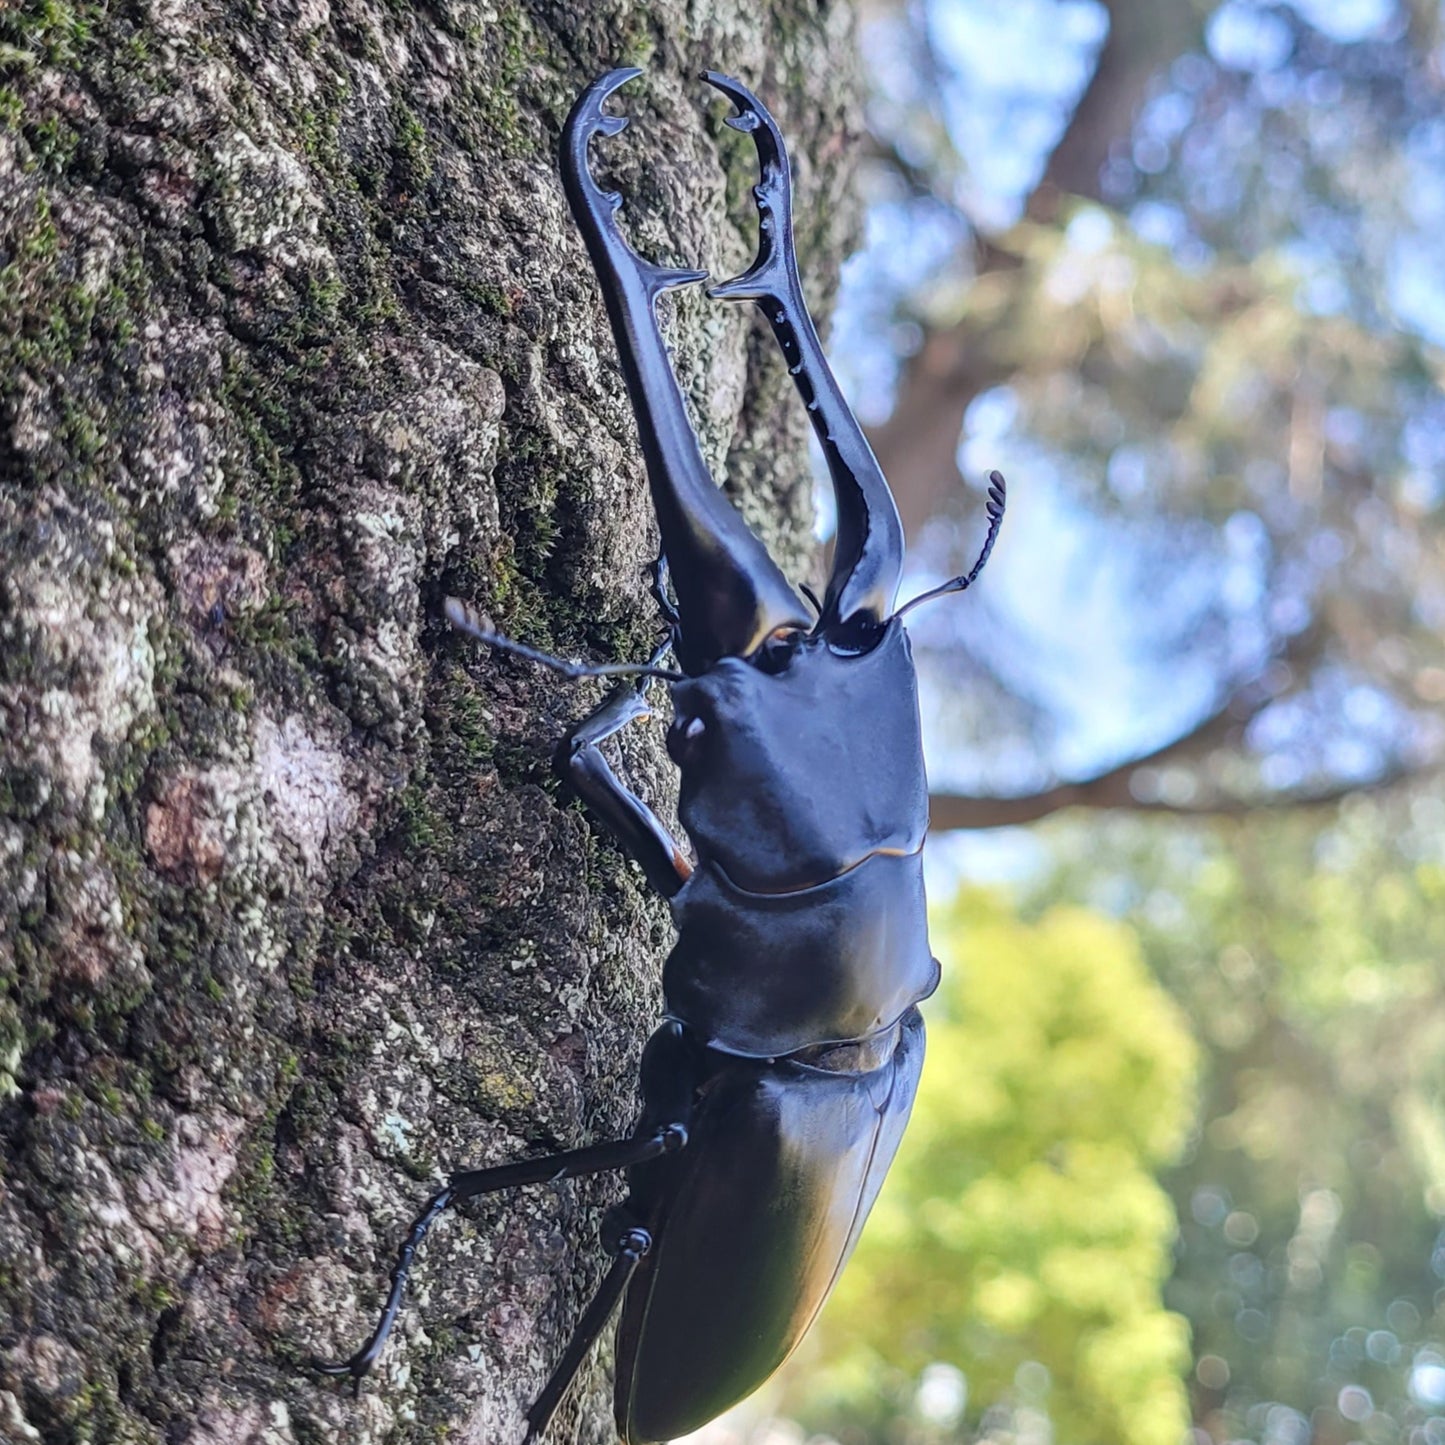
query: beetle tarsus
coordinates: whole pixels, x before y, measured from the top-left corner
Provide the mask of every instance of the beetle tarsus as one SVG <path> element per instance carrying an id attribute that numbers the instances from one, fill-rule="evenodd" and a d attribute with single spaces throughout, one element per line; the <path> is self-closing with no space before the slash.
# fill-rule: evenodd
<path id="1" fill-rule="evenodd" d="M 414 1221 L 398 1252 L 398 1258 L 391 1275 L 391 1289 L 377 1325 L 366 1344 L 346 1361 L 333 1362 L 312 1356 L 311 1365 L 321 1373 L 333 1376 L 349 1375 L 353 1383 L 353 1395 L 359 1395 L 362 1377 L 369 1371 L 382 1351 L 400 1310 L 410 1269 L 416 1251 L 434 1220 L 454 1202 L 458 1194 L 450 1182 L 447 1187 L 435 1194 Z"/>
<path id="2" fill-rule="evenodd" d="M 664 623 L 668 628 L 674 640 L 681 626 L 681 616 L 668 591 L 668 565 L 665 552 L 659 552 L 658 556 L 646 569 L 650 576 L 649 592 L 655 602 Z"/>

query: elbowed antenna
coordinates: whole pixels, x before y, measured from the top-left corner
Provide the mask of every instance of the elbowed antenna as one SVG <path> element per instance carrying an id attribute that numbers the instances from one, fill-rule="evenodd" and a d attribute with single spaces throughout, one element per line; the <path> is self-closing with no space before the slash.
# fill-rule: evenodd
<path id="1" fill-rule="evenodd" d="M 685 674 L 658 666 L 658 661 L 672 646 L 672 638 L 666 639 L 648 663 L 590 664 L 568 661 L 493 631 L 489 619 L 475 607 L 455 597 L 447 597 L 443 610 L 448 620 L 456 628 L 499 650 L 505 651 L 557 672 L 569 680 L 626 676 L 659 678 L 671 682 L 685 681 Z"/>
<path id="2" fill-rule="evenodd" d="M 564 125 L 560 168 L 567 198 L 590 253 L 607 308 L 638 427 L 663 548 L 672 575 L 680 617 L 675 649 L 684 671 L 695 676 L 724 656 L 751 656 L 773 633 L 808 629 L 809 614 L 763 546 L 716 485 L 702 457 L 655 317 L 655 301 L 667 290 L 704 279 L 705 272 L 663 267 L 640 258 L 621 235 L 615 219 L 622 198 L 602 191 L 588 169 L 587 148 L 592 137 L 616 135 L 628 124 L 626 118 L 603 113 L 603 102 L 641 71 L 630 68 L 614 70 L 594 81 L 578 99 Z"/>
<path id="3" fill-rule="evenodd" d="M 752 301 L 762 309 L 789 364 L 789 370 L 806 405 L 828 467 L 836 499 L 838 526 L 833 569 L 815 631 L 823 632 L 845 627 L 867 631 L 881 627 L 891 612 L 901 576 L 904 554 L 903 530 L 894 499 L 878 463 L 829 366 L 803 294 L 793 240 L 791 178 L 785 144 L 774 119 L 753 93 L 736 80 L 709 70 L 700 77 L 729 98 L 739 112 L 725 121 L 731 128 L 752 136 L 760 165 L 760 181 L 753 191 L 759 213 L 759 249 L 753 264 L 738 277 L 709 288 L 711 297 L 728 301 Z"/>
<path id="4" fill-rule="evenodd" d="M 989 520 L 988 532 L 978 558 L 968 573 L 959 575 L 931 590 L 913 598 L 893 614 L 895 618 L 900 618 L 917 606 L 938 597 L 967 590 L 981 573 L 990 556 L 1001 527 L 1006 505 L 1006 482 L 1001 473 L 996 470 L 989 473 L 990 484 L 986 509 Z"/>

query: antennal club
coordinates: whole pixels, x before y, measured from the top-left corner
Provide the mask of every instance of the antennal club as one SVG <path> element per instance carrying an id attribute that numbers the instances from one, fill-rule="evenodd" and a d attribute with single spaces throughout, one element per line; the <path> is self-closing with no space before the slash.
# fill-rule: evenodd
<path id="1" fill-rule="evenodd" d="M 941 596 L 966 591 L 981 573 L 991 554 L 1001 527 L 1006 505 L 1006 482 L 1001 473 L 995 470 L 988 475 L 990 484 L 986 509 L 989 520 L 989 528 L 980 554 L 969 572 L 953 578 L 944 584 L 914 598 L 894 613 L 895 618 L 900 617 L 921 604 Z"/>

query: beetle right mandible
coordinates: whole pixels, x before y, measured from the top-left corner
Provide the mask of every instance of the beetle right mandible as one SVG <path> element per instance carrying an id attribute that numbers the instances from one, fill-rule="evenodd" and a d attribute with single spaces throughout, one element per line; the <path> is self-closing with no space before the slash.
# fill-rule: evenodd
<path id="1" fill-rule="evenodd" d="M 600 191 L 587 166 L 588 141 L 626 126 L 602 104 L 638 70 L 604 74 L 581 95 L 564 126 L 561 174 L 598 275 L 641 436 L 662 548 L 654 589 L 670 635 L 648 665 L 569 665 L 498 636 L 470 606 L 449 599 L 451 622 L 488 642 L 578 677 L 635 673 L 570 734 L 557 755 L 561 774 L 670 901 L 679 937 L 662 973 L 666 1016 L 642 1053 L 640 1120 L 632 1137 L 535 1160 L 455 1173 L 414 1223 L 393 1272 L 391 1293 L 370 1341 L 349 1360 L 317 1366 L 358 1381 L 378 1357 L 398 1313 L 413 1254 L 433 1220 L 454 1202 L 490 1191 L 625 1167 L 630 1193 L 605 1230 L 615 1261 L 528 1418 L 527 1442 L 537 1441 L 619 1298 L 615 1423 L 626 1445 L 666 1441 L 695 1430 L 761 1385 L 798 1344 L 851 1252 L 899 1144 L 919 1080 L 925 1035 L 917 1004 L 935 989 L 939 971 L 928 945 L 921 856 L 928 816 L 914 665 L 894 598 L 904 562 L 901 522 L 884 477 L 827 364 L 802 294 L 792 242 L 790 169 L 777 124 L 744 85 L 710 71 L 703 78 L 737 106 L 728 124 L 752 136 L 759 158 L 760 251 L 748 270 L 708 294 L 761 306 L 810 414 L 836 490 L 838 525 L 834 567 L 822 601 L 805 604 L 707 473 L 654 314 L 660 293 L 704 278 L 638 258 L 615 226 L 620 197 Z M 598 744 L 649 709 L 643 691 L 652 677 L 669 680 L 674 714 L 667 746 L 682 775 L 679 811 L 695 862 L 609 767 Z M 987 539 L 973 569 L 925 596 L 966 589 L 986 562 L 1003 516 L 1003 478 L 992 474 Z M 682 671 L 658 666 L 671 649 Z"/>

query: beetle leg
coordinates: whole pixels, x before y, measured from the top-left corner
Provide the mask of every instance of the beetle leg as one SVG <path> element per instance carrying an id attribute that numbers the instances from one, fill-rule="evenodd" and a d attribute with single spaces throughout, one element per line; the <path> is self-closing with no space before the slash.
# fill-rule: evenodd
<path id="1" fill-rule="evenodd" d="M 674 643 L 681 627 L 681 616 L 668 591 L 669 570 L 665 551 L 660 553 L 647 570 L 651 576 L 649 591 L 657 605 L 664 624 L 670 629 Z"/>
<path id="2" fill-rule="evenodd" d="M 712 71 L 700 77 L 732 100 L 739 111 L 725 123 L 753 138 L 762 172 L 754 193 L 759 215 L 759 246 L 755 261 L 739 276 L 709 288 L 709 296 L 727 301 L 753 301 L 763 310 L 808 410 L 834 485 L 838 518 L 834 567 L 817 631 L 850 622 L 876 628 L 890 615 L 902 570 L 904 547 L 902 527 L 892 494 L 871 449 L 828 364 L 801 287 L 793 239 L 791 177 L 785 145 L 776 122 L 759 100 L 740 82 Z"/>
<path id="3" fill-rule="evenodd" d="M 345 1361 L 327 1361 L 315 1356 L 311 1360 L 312 1367 L 325 1374 L 335 1376 L 348 1375 L 352 1376 L 354 1392 L 359 1393 L 361 1379 L 370 1369 L 380 1354 L 398 1315 L 415 1252 L 434 1220 L 454 1202 L 457 1196 L 450 1184 L 430 1199 L 426 1207 L 413 1223 L 399 1250 L 397 1262 L 392 1271 L 390 1292 L 377 1325 L 369 1339 L 358 1351 Z"/>
<path id="4" fill-rule="evenodd" d="M 572 679 L 623 674 L 635 675 L 638 681 L 615 689 L 598 708 L 571 731 L 558 748 L 555 759 L 556 770 L 641 865 L 650 882 L 668 898 L 676 894 L 693 870 L 680 846 L 646 804 L 620 782 L 598 745 L 635 719 L 650 714 L 644 687 L 653 676 L 675 679 L 681 676 L 659 666 L 664 655 L 676 645 L 678 624 L 665 590 L 666 560 L 660 557 L 653 567 L 653 590 L 672 629 L 646 664 L 614 664 L 592 665 L 568 662 L 495 633 L 483 613 L 456 598 L 447 598 L 444 611 L 453 625 L 493 645 L 555 670 Z"/>
<path id="5" fill-rule="evenodd" d="M 575 1328 L 562 1357 L 543 1389 L 526 1414 L 528 1428 L 523 1445 L 533 1445 L 540 1440 L 577 1373 L 617 1305 L 639 1263 L 652 1247 L 652 1235 L 642 1227 L 628 1226 L 609 1244 L 615 1260 Z"/>
<path id="6" fill-rule="evenodd" d="M 598 745 L 632 721 L 650 713 L 650 707 L 639 687 L 624 685 L 614 690 L 597 710 L 572 729 L 557 750 L 556 767 L 562 777 L 642 868 L 649 881 L 666 897 L 672 898 L 692 874 L 692 866 L 682 849 L 648 805 L 620 781 Z"/>
<path id="7" fill-rule="evenodd" d="M 606 99 L 641 71 L 619 68 L 595 80 L 577 100 L 564 126 L 560 169 L 569 204 L 586 243 L 601 287 L 638 426 L 663 547 L 677 585 L 680 616 L 678 654 L 684 670 L 696 676 L 723 655 L 750 656 L 773 632 L 807 627 L 806 611 L 763 546 L 712 479 L 701 454 L 655 315 L 655 302 L 665 291 L 706 278 L 704 272 L 659 266 L 636 255 L 615 222 L 621 196 L 601 190 L 588 168 L 587 148 L 592 137 L 617 135 L 628 120 L 602 111 Z"/>
<path id="8" fill-rule="evenodd" d="M 587 678 L 628 676 L 645 679 L 658 677 L 671 681 L 682 681 L 685 675 L 659 667 L 661 659 L 674 644 L 671 636 L 655 652 L 647 663 L 590 664 L 570 661 L 545 652 L 494 631 L 488 618 L 478 608 L 455 597 L 445 599 L 444 613 L 454 627 L 475 637 L 490 646 L 524 658 L 552 670 L 573 681 Z"/>
<path id="9" fill-rule="evenodd" d="M 435 1219 L 454 1203 L 483 1194 L 531 1184 L 627 1168 L 682 1148 L 688 1140 L 685 1123 L 670 1122 L 631 1138 L 489 1168 L 453 1173 L 444 1189 L 434 1195 L 412 1225 L 401 1246 L 391 1277 L 391 1288 L 378 1323 L 365 1345 L 347 1360 L 334 1362 L 313 1357 L 311 1363 L 319 1372 L 334 1376 L 351 1375 L 357 1389 L 381 1352 L 398 1315 L 415 1253 Z"/>
<path id="10" fill-rule="evenodd" d="M 527 1414 L 529 1429 L 523 1445 L 533 1445 L 540 1440 L 550 1420 L 641 1261 L 651 1248 L 652 1234 L 633 1213 L 633 1195 L 621 1207 L 610 1210 L 602 1228 L 607 1249 L 616 1256 L 608 1274 L 577 1325 L 562 1358 Z M 636 1137 L 653 1139 L 667 1137 L 673 1141 L 672 1152 L 685 1146 L 704 1067 L 696 1045 L 678 1020 L 665 1020 L 649 1037 L 640 1062 L 640 1079 L 644 1108 Z"/>

